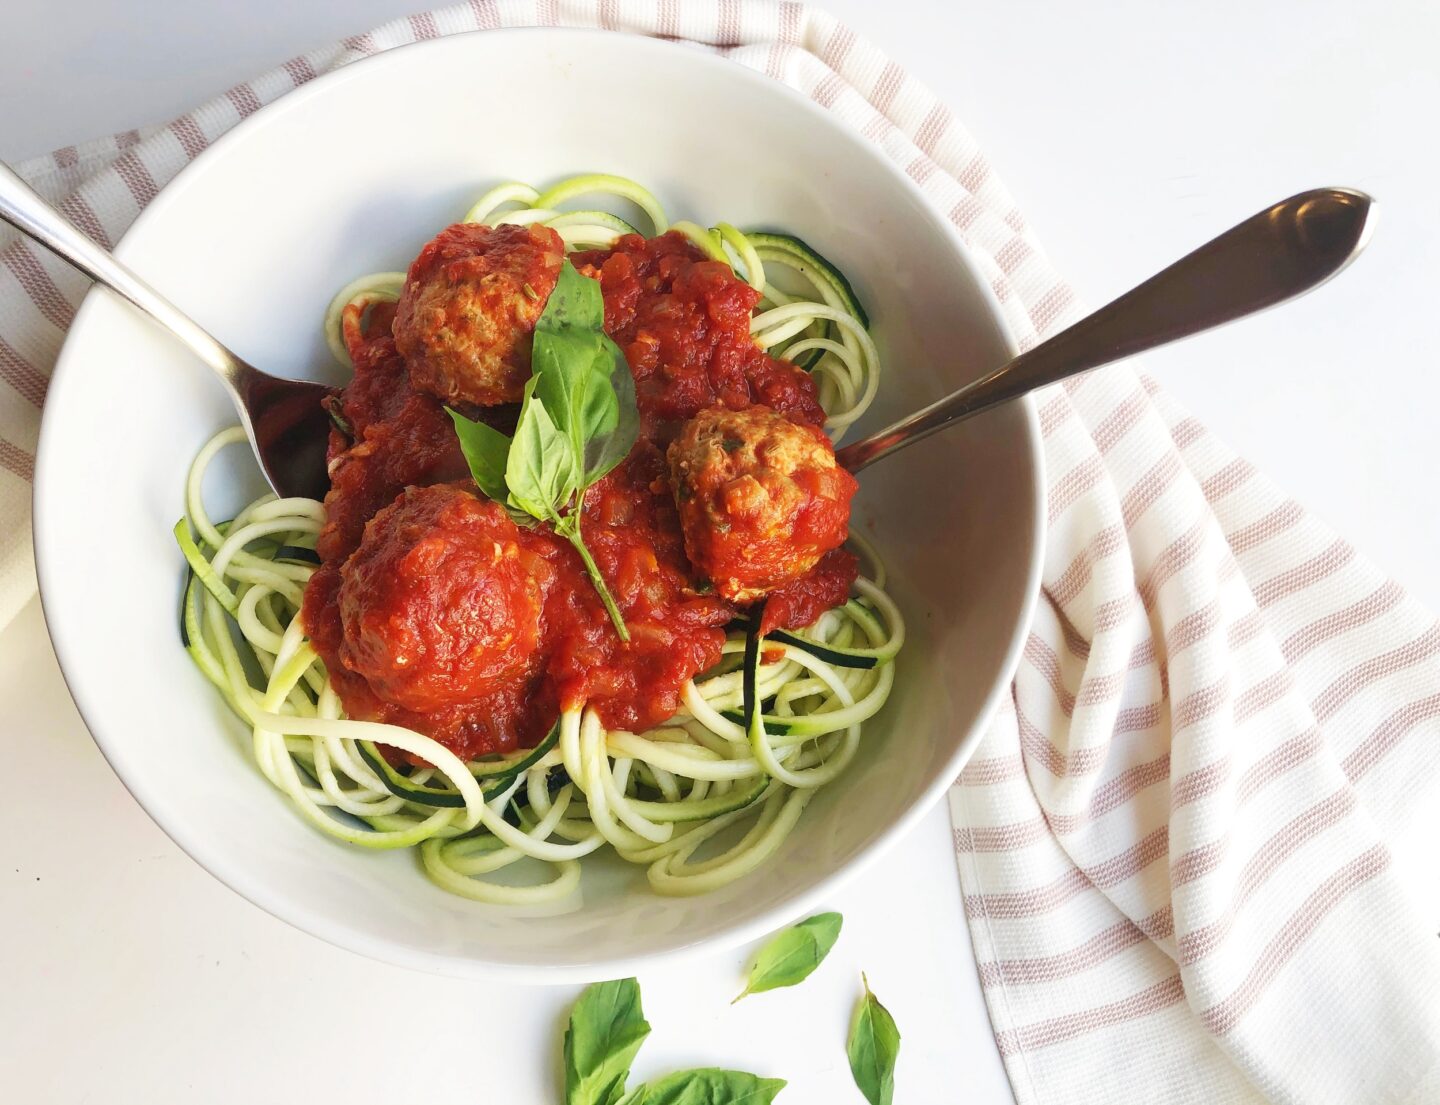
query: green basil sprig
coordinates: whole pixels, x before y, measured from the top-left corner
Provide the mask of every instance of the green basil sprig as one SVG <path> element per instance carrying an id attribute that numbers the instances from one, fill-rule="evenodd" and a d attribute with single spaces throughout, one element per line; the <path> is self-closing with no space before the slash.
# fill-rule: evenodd
<path id="1" fill-rule="evenodd" d="M 566 259 L 556 285 L 536 325 L 532 348 L 532 376 L 526 385 L 514 438 L 450 410 L 461 447 L 478 488 L 488 497 L 505 505 L 520 523 L 547 522 L 576 549 L 622 641 L 630 638 L 622 615 L 582 537 L 581 516 L 585 491 L 625 459 L 638 436 L 639 418 L 632 375 L 622 351 L 603 331 L 604 305 L 599 282 L 583 276 Z"/>
<path id="2" fill-rule="evenodd" d="M 624 1087 L 633 1059 L 651 1030 L 643 1015 L 637 979 L 629 978 L 590 985 L 582 994 L 573 1009 L 564 1035 L 565 1105 L 614 1105 L 625 1093 Z"/>
<path id="3" fill-rule="evenodd" d="M 900 1042 L 900 1035 L 891 1015 L 870 990 L 863 973 L 864 996 L 856 1011 L 847 1046 L 849 1062 L 856 1085 L 872 1105 L 891 1105 L 894 1091 L 894 1074 Z"/>
<path id="4" fill-rule="evenodd" d="M 795 985 L 807 978 L 821 963 L 834 945 L 842 927 L 842 917 L 840 913 L 828 912 L 813 916 L 775 935 L 759 951 L 750 972 L 745 990 L 731 1002 L 737 1002 L 747 995 Z"/>
<path id="5" fill-rule="evenodd" d="M 769 1105 L 786 1084 L 784 1080 L 761 1078 L 749 1073 L 711 1068 L 701 1068 L 673 1073 L 626 1091 L 624 1085 L 636 1055 L 651 1029 L 641 1010 L 639 985 L 633 978 L 587 986 L 573 1008 L 564 1037 L 565 1105 Z"/>

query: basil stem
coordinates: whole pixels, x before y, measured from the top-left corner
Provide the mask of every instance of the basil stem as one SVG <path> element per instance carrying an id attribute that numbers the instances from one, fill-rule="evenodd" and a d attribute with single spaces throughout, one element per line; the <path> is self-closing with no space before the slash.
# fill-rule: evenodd
<path id="1" fill-rule="evenodd" d="M 580 556 L 588 574 L 602 601 L 621 640 L 628 643 L 630 636 L 623 615 L 613 597 L 597 565 L 584 542 L 581 530 L 581 502 L 577 500 L 575 507 L 565 518 L 556 524 L 556 532 L 568 540 Z"/>

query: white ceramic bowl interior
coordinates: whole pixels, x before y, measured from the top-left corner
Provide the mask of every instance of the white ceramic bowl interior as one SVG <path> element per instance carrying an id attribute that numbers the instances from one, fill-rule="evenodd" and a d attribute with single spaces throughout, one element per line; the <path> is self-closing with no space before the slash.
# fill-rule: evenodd
<path id="1" fill-rule="evenodd" d="M 107 293 L 89 297 L 70 334 L 47 401 L 35 493 L 35 538 L 46 617 L 71 690 L 101 749 L 139 802 L 201 865 L 266 910 L 326 940 L 384 960 L 451 974 L 508 974 L 535 982 L 614 977 L 688 949 L 750 939 L 793 918 L 910 827 L 943 792 L 973 748 L 1017 658 L 1038 576 L 1042 498 L 1037 428 L 1030 404 L 1016 404 L 925 442 L 865 473 L 855 522 L 883 550 L 910 631 L 893 696 L 848 773 L 816 798 L 777 859 L 755 875 L 701 899 L 666 899 L 649 892 L 642 871 L 599 856 L 586 860 L 581 909 L 541 917 L 459 900 L 430 885 L 411 854 L 375 854 L 334 842 L 309 829 L 252 765 L 245 730 L 191 665 L 176 633 L 182 561 L 171 539 L 187 466 L 205 438 L 234 419 L 219 385 L 175 343 Z M 807 239 L 849 273 L 870 312 L 888 371 L 866 430 L 928 402 L 1008 357 L 1010 346 L 991 296 L 948 225 L 875 147 L 805 99 L 728 61 L 650 39 L 584 32 L 520 30 L 455 37 L 400 49 L 313 82 L 243 123 L 202 155 L 143 212 L 118 253 L 241 355 L 282 375 L 338 377 L 320 334 L 320 315 L 337 288 L 364 271 L 403 269 L 426 239 L 461 216 L 483 188 L 503 178 L 545 182 L 580 171 L 615 171 L 650 185 L 675 217 L 787 229 Z M 235 450 L 207 489 L 218 518 L 261 488 L 249 459 Z"/>

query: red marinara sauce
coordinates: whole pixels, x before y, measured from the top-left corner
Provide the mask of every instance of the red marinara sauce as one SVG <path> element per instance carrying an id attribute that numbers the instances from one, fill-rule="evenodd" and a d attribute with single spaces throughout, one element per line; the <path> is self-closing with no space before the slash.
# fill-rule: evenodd
<path id="1" fill-rule="evenodd" d="M 858 574 L 858 559 L 845 548 L 835 548 L 826 553 L 808 574 L 772 592 L 767 599 L 759 631 L 764 635 L 776 629 L 798 628 L 811 625 L 825 612 L 843 604 L 849 597 L 850 588 Z"/>
<path id="2" fill-rule="evenodd" d="M 389 721 L 431 735 L 464 758 L 535 745 L 563 709 L 589 704 L 609 728 L 640 732 L 675 714 L 684 682 L 717 662 L 735 608 L 713 593 L 688 560 L 663 449 L 683 421 L 706 407 L 766 405 L 812 427 L 824 423 L 813 382 L 800 368 L 765 355 L 749 337 L 749 320 L 758 295 L 724 265 L 706 260 L 679 234 L 652 239 L 628 234 L 611 250 L 572 255 L 576 267 L 603 284 L 607 332 L 624 349 L 636 378 L 642 435 L 625 462 L 588 491 L 583 508 L 583 537 L 625 618 L 632 640 L 621 642 L 575 550 L 544 527 L 518 528 L 477 496 L 442 401 L 414 388 L 392 336 L 393 307 L 347 312 L 346 337 L 356 374 L 333 404 L 344 426 L 331 434 L 327 523 L 316 545 L 323 560 L 307 587 L 303 612 L 306 628 L 350 717 Z M 528 619 L 458 618 L 452 632 L 482 646 L 517 631 L 520 657 L 503 674 L 471 665 L 461 649 L 429 639 L 443 607 L 487 602 L 496 592 L 532 594 L 509 576 L 486 585 L 481 535 L 502 545 L 513 544 L 538 606 L 532 642 Z M 803 626 L 844 600 L 856 571 L 854 558 L 839 549 L 823 558 L 809 574 L 772 594 L 765 629 Z M 419 581 L 448 563 L 477 565 L 470 583 L 448 579 L 430 594 Z M 515 406 L 463 409 L 509 433 L 514 428 Z M 353 642 L 361 622 L 375 639 L 358 652 Z M 409 488 L 450 485 L 418 497 Z M 393 579 L 406 563 L 410 582 Z"/>
<path id="3" fill-rule="evenodd" d="M 636 380 L 637 401 L 649 435 L 668 442 L 675 424 L 717 404 L 738 409 L 754 404 L 771 407 L 797 422 L 819 427 L 826 421 L 813 380 L 794 364 L 768 356 L 751 338 L 749 324 L 760 295 L 722 263 L 705 259 L 682 234 L 673 231 L 652 240 L 625 234 L 612 249 L 576 253 L 570 258 L 580 272 L 599 278 L 605 299 L 605 330 L 624 351 Z"/>
<path id="4" fill-rule="evenodd" d="M 317 569 L 306 594 L 305 622 L 350 715 L 401 724 L 433 736 L 464 757 L 534 745 L 545 735 L 561 708 L 591 704 L 609 727 L 639 732 L 674 715 L 684 681 L 718 661 L 733 609 L 714 596 L 697 593 L 669 496 L 653 490 L 664 466 L 657 449 L 641 441 L 628 460 L 588 492 L 584 518 L 585 540 L 625 617 L 632 642 L 621 643 L 575 549 L 545 528 L 518 528 L 497 504 L 479 499 L 469 481 L 407 490 L 369 521 L 363 543 L 343 564 Z"/>

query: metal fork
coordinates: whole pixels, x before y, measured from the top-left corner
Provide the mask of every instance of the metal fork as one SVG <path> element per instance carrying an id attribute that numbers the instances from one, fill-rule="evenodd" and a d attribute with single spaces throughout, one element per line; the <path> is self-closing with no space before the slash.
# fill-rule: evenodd
<path id="1" fill-rule="evenodd" d="M 238 413 L 268 482 L 281 497 L 300 496 L 322 499 L 329 485 L 325 464 L 329 419 L 321 401 L 334 390 L 320 383 L 282 379 L 259 370 L 235 354 L 112 255 L 83 234 L 8 167 L 0 163 L 0 217 L 136 307 L 184 343 L 220 378 Z"/>
<path id="2" fill-rule="evenodd" d="M 1362 191 L 1326 187 L 1301 193 L 1253 215 L 1103 308 L 971 384 L 891 426 L 837 451 L 837 461 L 853 472 L 931 434 L 1043 386 L 1235 320 L 1308 292 L 1337 274 L 1364 249 L 1373 227 L 1374 201 Z M 332 390 L 323 384 L 282 379 L 260 371 L 233 353 L 111 255 L 88 239 L 6 167 L 0 164 L 0 217 L 142 310 L 186 344 L 221 378 L 237 409 L 266 476 L 278 494 L 322 498 L 328 485 L 324 462 L 329 419 L 320 401 Z"/>

